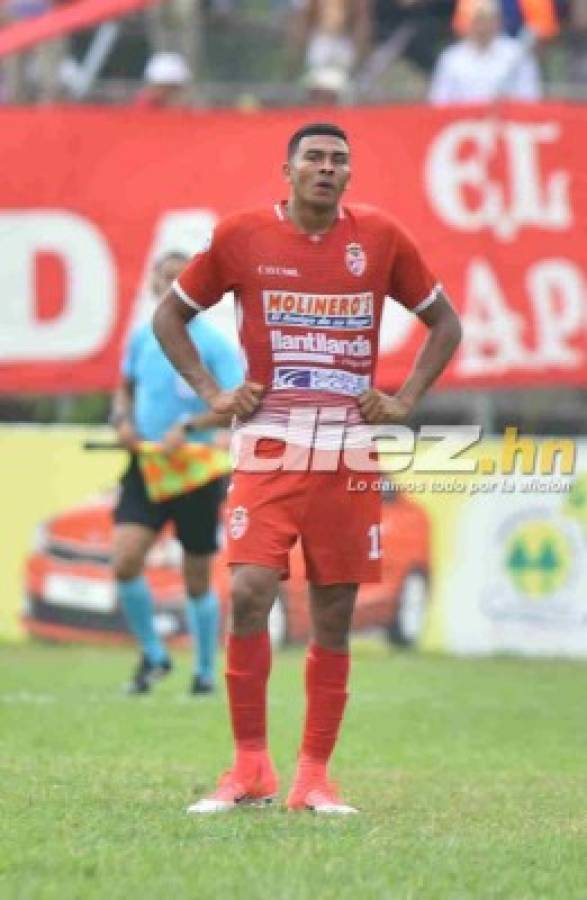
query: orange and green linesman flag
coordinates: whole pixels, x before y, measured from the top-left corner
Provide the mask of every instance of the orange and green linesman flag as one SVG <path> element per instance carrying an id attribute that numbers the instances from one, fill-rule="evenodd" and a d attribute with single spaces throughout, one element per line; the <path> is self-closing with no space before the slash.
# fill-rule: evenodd
<path id="1" fill-rule="evenodd" d="M 159 443 L 143 441 L 138 446 L 138 461 L 145 483 L 148 496 L 153 502 L 160 502 L 203 486 L 208 483 L 231 472 L 232 467 L 229 453 L 225 450 L 214 446 L 194 443 L 185 444 L 171 453 L 164 453 Z"/>

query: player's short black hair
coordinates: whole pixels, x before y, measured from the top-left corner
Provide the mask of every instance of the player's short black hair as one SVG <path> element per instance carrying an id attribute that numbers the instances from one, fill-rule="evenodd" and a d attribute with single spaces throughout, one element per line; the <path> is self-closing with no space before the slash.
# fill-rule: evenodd
<path id="1" fill-rule="evenodd" d="M 331 123 L 311 123 L 297 130 L 289 139 L 287 150 L 287 157 L 289 161 L 294 156 L 302 139 L 309 136 L 322 135 L 337 137 L 343 140 L 348 144 L 349 143 L 347 135 L 339 126 Z"/>

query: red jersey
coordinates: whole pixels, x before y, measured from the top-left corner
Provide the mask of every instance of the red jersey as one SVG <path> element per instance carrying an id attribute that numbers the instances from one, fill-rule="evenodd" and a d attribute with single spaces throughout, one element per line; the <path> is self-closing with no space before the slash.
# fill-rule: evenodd
<path id="1" fill-rule="evenodd" d="M 371 386 L 378 354 L 379 328 L 385 296 L 389 296 L 416 314 L 432 303 L 441 289 L 423 261 L 413 241 L 390 216 L 372 208 L 354 206 L 341 208 L 337 219 L 328 232 L 319 235 L 301 232 L 288 218 L 283 203 L 272 208 L 245 212 L 226 217 L 216 228 L 209 249 L 195 256 L 173 285 L 176 292 L 190 306 L 200 311 L 218 302 L 226 292 L 234 292 L 239 335 L 246 362 L 247 378 L 265 385 L 267 390 L 260 408 L 253 418 L 258 424 L 284 421 L 293 406 L 342 406 L 352 409 L 348 421 L 361 421 L 355 398 Z"/>

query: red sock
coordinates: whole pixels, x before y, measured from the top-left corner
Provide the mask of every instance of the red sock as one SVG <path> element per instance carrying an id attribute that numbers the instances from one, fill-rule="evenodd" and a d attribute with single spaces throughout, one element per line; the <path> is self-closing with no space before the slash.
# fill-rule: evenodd
<path id="1" fill-rule="evenodd" d="M 306 716 L 298 769 L 308 769 L 325 773 L 327 764 L 335 746 L 348 695 L 346 691 L 350 667 L 350 658 L 348 652 L 332 651 L 313 643 L 309 647 L 306 659 Z"/>
<path id="2" fill-rule="evenodd" d="M 232 726 L 236 749 L 236 765 L 253 755 L 266 750 L 266 690 L 271 664 L 271 650 L 268 632 L 264 631 L 259 633 L 243 637 L 230 634 L 227 641 L 226 672 L 226 679 Z"/>

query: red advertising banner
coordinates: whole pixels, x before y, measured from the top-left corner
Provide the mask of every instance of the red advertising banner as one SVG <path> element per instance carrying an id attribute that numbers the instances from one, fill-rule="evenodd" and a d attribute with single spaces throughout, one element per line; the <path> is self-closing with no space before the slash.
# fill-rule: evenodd
<path id="1" fill-rule="evenodd" d="M 111 389 L 116 382 L 123 341 L 145 298 L 148 265 L 163 250 L 178 247 L 194 252 L 217 218 L 230 211 L 274 202 L 288 193 L 280 172 L 290 132 L 309 120 L 332 118 L 348 130 L 353 149 L 354 173 L 347 200 L 375 204 L 392 212 L 408 227 L 464 319 L 464 341 L 441 382 L 445 387 L 508 387 L 518 385 L 587 385 L 587 183 L 584 146 L 587 135 L 587 108 L 567 104 L 445 111 L 420 108 L 305 110 L 254 113 L 60 108 L 0 110 L 0 248 L 2 292 L 0 307 L 0 392 L 51 392 Z M 425 334 L 422 324 L 390 302 L 383 323 L 379 383 L 390 388 L 402 381 Z"/>

